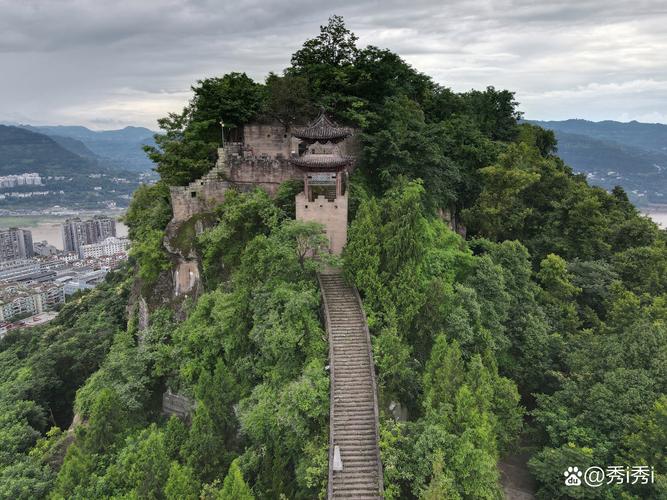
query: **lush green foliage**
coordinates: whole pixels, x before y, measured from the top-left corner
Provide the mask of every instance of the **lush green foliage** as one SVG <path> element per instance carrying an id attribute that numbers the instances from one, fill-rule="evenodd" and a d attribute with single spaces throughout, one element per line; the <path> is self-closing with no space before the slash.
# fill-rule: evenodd
<path id="1" fill-rule="evenodd" d="M 132 241 L 130 256 L 137 265 L 138 274 L 143 282 L 144 289 L 147 289 L 154 284 L 162 271 L 170 269 L 170 263 L 163 248 L 164 229 L 171 217 L 171 211 L 168 186 L 163 182 L 159 182 L 152 186 L 142 185 L 135 193 L 124 219 L 128 227 L 128 235 Z"/>
<path id="2" fill-rule="evenodd" d="M 420 183 L 412 182 L 393 187 L 379 203 L 372 198 L 362 204 L 350 229 L 349 242 L 345 252 L 346 271 L 362 292 L 371 327 L 376 333 L 373 344 L 382 397 L 386 402 L 397 401 L 408 408 L 409 422 L 393 423 L 390 414 L 384 424 L 382 444 L 383 459 L 388 466 L 397 456 L 395 467 L 385 467 L 387 498 L 400 498 L 432 494 L 443 488 L 455 498 L 491 498 L 499 495 L 496 462 L 499 455 L 516 437 L 521 427 L 521 411 L 516 384 L 499 375 L 496 358 L 506 355 L 509 348 L 505 324 L 512 311 L 509 291 L 503 273 L 511 273 L 486 255 L 474 256 L 463 240 L 452 232 L 437 218 L 429 217 L 424 205 L 425 190 Z M 502 245 L 487 244 L 489 252 L 501 250 Z"/>
<path id="3" fill-rule="evenodd" d="M 102 363 L 117 332 L 125 329 L 125 309 L 128 298 L 129 285 L 126 270 L 109 275 L 106 282 L 94 290 L 75 297 L 60 312 L 58 317 L 48 325 L 8 333 L 0 342 L 0 498 L 30 499 L 43 497 L 49 490 L 60 465 L 70 437 L 60 431 L 68 426 L 72 419 L 75 392 Z"/>
<path id="4" fill-rule="evenodd" d="M 76 409 L 88 421 L 77 429 L 76 438 L 56 479 L 54 498 L 96 498 L 109 495 L 149 498 L 235 498 L 272 497 L 281 492 L 295 498 L 311 498 L 323 492 L 326 487 L 328 392 L 325 337 L 318 317 L 319 297 L 314 272 L 323 264 L 309 256 L 325 244 L 320 226 L 287 220 L 262 191 L 229 195 L 219 212 L 219 223 L 199 236 L 197 248 L 212 263 L 222 260 L 224 267 L 205 267 L 212 283 L 182 323 L 175 323 L 168 309 L 159 309 L 151 316 L 149 328 L 138 334 L 133 324 L 117 335 L 102 366 L 77 393 Z M 167 421 L 160 417 L 161 395 L 167 386 L 196 402 L 188 427 L 174 417 Z"/>

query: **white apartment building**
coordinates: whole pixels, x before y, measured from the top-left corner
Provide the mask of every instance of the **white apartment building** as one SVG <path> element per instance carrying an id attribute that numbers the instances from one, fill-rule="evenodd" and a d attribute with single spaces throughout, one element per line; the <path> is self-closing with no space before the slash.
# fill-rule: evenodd
<path id="1" fill-rule="evenodd" d="M 79 291 L 89 290 L 94 288 L 103 281 L 109 269 L 101 269 L 99 270 L 93 271 L 74 277 L 71 280 L 63 279 L 59 282 L 64 286 L 64 295 L 71 295 Z"/>
<path id="2" fill-rule="evenodd" d="M 81 246 L 81 251 L 83 258 L 97 258 L 114 255 L 121 253 L 125 253 L 130 243 L 129 239 L 125 238 L 118 238 L 111 236 L 100 242 Z"/>
<path id="3" fill-rule="evenodd" d="M 9 282 L 17 280 L 23 277 L 41 271 L 41 264 L 37 261 L 29 259 L 16 259 L 10 261 L 0 262 L 0 282 Z"/>
<path id="4" fill-rule="evenodd" d="M 37 173 L 25 173 L 21 174 L 15 175 L 0 176 L 0 188 L 10 188 L 18 186 L 31 185 L 42 185 L 42 181 L 40 175 Z"/>
<path id="5" fill-rule="evenodd" d="M 46 310 L 55 308 L 58 305 L 64 303 L 65 299 L 64 288 L 62 284 L 52 283 L 43 283 L 39 284 L 28 285 L 18 284 L 10 284 L 0 287 L 0 322 L 6 322 L 19 315 L 31 315 L 38 314 Z"/>

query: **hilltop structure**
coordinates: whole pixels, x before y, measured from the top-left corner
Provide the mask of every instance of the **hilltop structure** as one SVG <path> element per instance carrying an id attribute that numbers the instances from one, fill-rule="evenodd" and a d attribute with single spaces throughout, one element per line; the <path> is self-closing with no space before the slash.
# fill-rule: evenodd
<path id="1" fill-rule="evenodd" d="M 323 224 L 329 239 L 331 252 L 337 255 L 341 253 L 347 239 L 347 212 L 348 202 L 346 186 L 348 168 L 352 167 L 352 157 L 342 154 L 339 144 L 352 135 L 352 129 L 339 127 L 322 113 L 316 120 L 307 127 L 296 128 L 293 132 L 293 136 L 301 140 L 301 146 L 304 151 L 302 155 L 290 158 L 290 163 L 303 171 L 304 191 L 296 196 L 296 220 L 313 221 Z"/>
<path id="2" fill-rule="evenodd" d="M 194 181 L 185 186 L 171 186 L 170 191 L 173 217 L 167 232 L 173 234 L 178 228 L 198 215 L 212 212 L 225 198 L 225 193 L 230 189 L 249 191 L 258 187 L 265 190 L 270 196 L 275 196 L 279 185 L 289 180 L 304 181 L 304 191 L 296 196 L 296 220 L 313 221 L 323 224 L 330 243 L 329 250 L 335 254 L 340 254 L 346 242 L 348 201 L 346 189 L 348 175 L 354 164 L 354 157 L 350 154 L 354 150 L 353 129 L 338 126 L 322 112 L 313 122 L 306 126 L 288 128 L 281 124 L 247 124 L 243 126 L 239 141 L 227 142 L 218 151 L 218 159 L 214 168 L 201 178 Z M 200 276 L 194 255 L 182 255 L 174 274 L 174 295 L 189 294 L 197 285 Z"/>
<path id="3" fill-rule="evenodd" d="M 168 227 L 165 245 L 172 254 L 178 255 L 174 273 L 174 292 L 176 296 L 196 293 L 199 281 L 199 266 L 192 248 L 176 248 L 173 244 L 181 234 L 196 234 L 203 230 L 202 214 L 210 213 L 224 198 L 229 189 L 246 191 L 259 187 L 274 197 L 280 184 L 290 180 L 303 181 L 303 191 L 295 196 L 296 219 L 321 223 L 329 240 L 329 251 L 337 255 L 341 254 L 347 239 L 348 175 L 354 164 L 352 129 L 340 126 L 322 113 L 307 126 L 288 129 L 281 125 L 250 124 L 243 127 L 241 141 L 226 143 L 218 152 L 218 161 L 210 172 L 186 186 L 170 187 L 173 218 Z M 383 494 L 383 475 L 380 457 L 378 403 L 370 336 L 360 297 L 355 288 L 347 285 L 338 270 L 330 269 L 318 277 L 322 292 L 326 327 L 329 338 L 329 360 L 331 383 L 328 498 L 381 498 Z M 163 412 L 183 416 L 188 416 L 192 405 L 182 396 L 167 392 L 163 400 Z"/>

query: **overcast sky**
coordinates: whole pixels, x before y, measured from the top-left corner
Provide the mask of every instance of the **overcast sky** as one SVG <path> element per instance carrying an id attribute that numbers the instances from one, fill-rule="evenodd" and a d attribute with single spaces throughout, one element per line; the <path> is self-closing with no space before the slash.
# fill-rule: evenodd
<path id="1" fill-rule="evenodd" d="M 261 81 L 269 71 L 281 71 L 305 39 L 315 36 L 331 14 L 342 14 L 363 45 L 371 44 L 393 50 L 419 70 L 431 75 L 435 80 L 458 91 L 489 86 L 514 90 L 527 119 L 585 118 L 667 123 L 667 3 L 663 0 L 579 0 L 556 1 L 523 0 L 399 1 L 233 0 L 221 1 L 197 0 L 0 0 L 0 120 L 39 124 L 82 124 L 99 130 L 137 124 L 156 129 L 156 119 L 170 111 L 179 111 L 190 97 L 189 86 L 198 79 L 240 70 Z"/>

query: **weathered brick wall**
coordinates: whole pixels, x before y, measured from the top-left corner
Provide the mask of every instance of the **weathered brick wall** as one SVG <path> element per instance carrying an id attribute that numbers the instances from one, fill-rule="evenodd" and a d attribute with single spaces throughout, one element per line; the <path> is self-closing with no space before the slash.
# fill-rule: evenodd
<path id="1" fill-rule="evenodd" d="M 282 125 L 253 124 L 244 126 L 244 145 L 230 144 L 226 151 L 220 148 L 218 162 L 212 171 L 187 186 L 171 187 L 171 196 L 174 222 L 189 220 L 193 215 L 212 210 L 223 201 L 227 190 L 233 186 L 244 191 L 259 187 L 267 191 L 270 196 L 274 196 L 279 185 L 285 181 L 303 179 L 303 172 L 290 164 L 288 159 L 294 151 L 298 150 L 298 142 Z M 346 239 L 347 199 L 338 198 L 336 206 L 323 205 L 317 214 L 312 206 L 306 208 L 306 202 L 301 208 L 301 212 L 308 220 L 323 219 L 318 221 L 331 225 L 332 238 L 332 248 L 342 249 Z M 339 145 L 342 154 L 354 156 L 358 154 L 359 144 L 357 136 L 352 136 Z M 342 233 L 342 244 L 339 240 Z"/>
<path id="2" fill-rule="evenodd" d="M 330 242 L 330 248 L 333 254 L 340 255 L 346 243 L 347 237 L 347 224 L 348 202 L 347 193 L 338 197 L 333 201 L 329 201 L 323 196 L 318 196 L 315 201 L 309 202 L 306 197 L 305 193 L 300 193 L 296 198 L 296 219 L 304 221 L 312 221 L 320 223 L 324 225 L 327 236 Z"/>
<path id="3" fill-rule="evenodd" d="M 275 195 L 276 190 L 280 184 L 289 180 L 303 180 L 303 174 L 299 169 L 290 164 L 287 160 L 275 159 L 261 159 L 255 158 L 249 159 L 228 159 L 223 168 L 223 174 L 230 183 L 241 188 L 245 186 L 249 189 L 257 186 L 267 191 L 271 196 Z"/>
<path id="4" fill-rule="evenodd" d="M 249 124 L 244 126 L 243 130 L 245 147 L 250 149 L 253 154 L 258 156 L 262 154 L 272 158 L 281 156 L 286 159 L 290 155 L 291 137 L 283 125 L 278 124 Z"/>
<path id="5" fill-rule="evenodd" d="M 200 183 L 192 183 L 188 186 L 170 188 L 173 217 L 174 222 L 184 221 L 199 213 L 211 211 L 220 203 L 224 200 L 225 193 L 229 187 L 229 183 L 224 181 L 203 181 Z"/>

